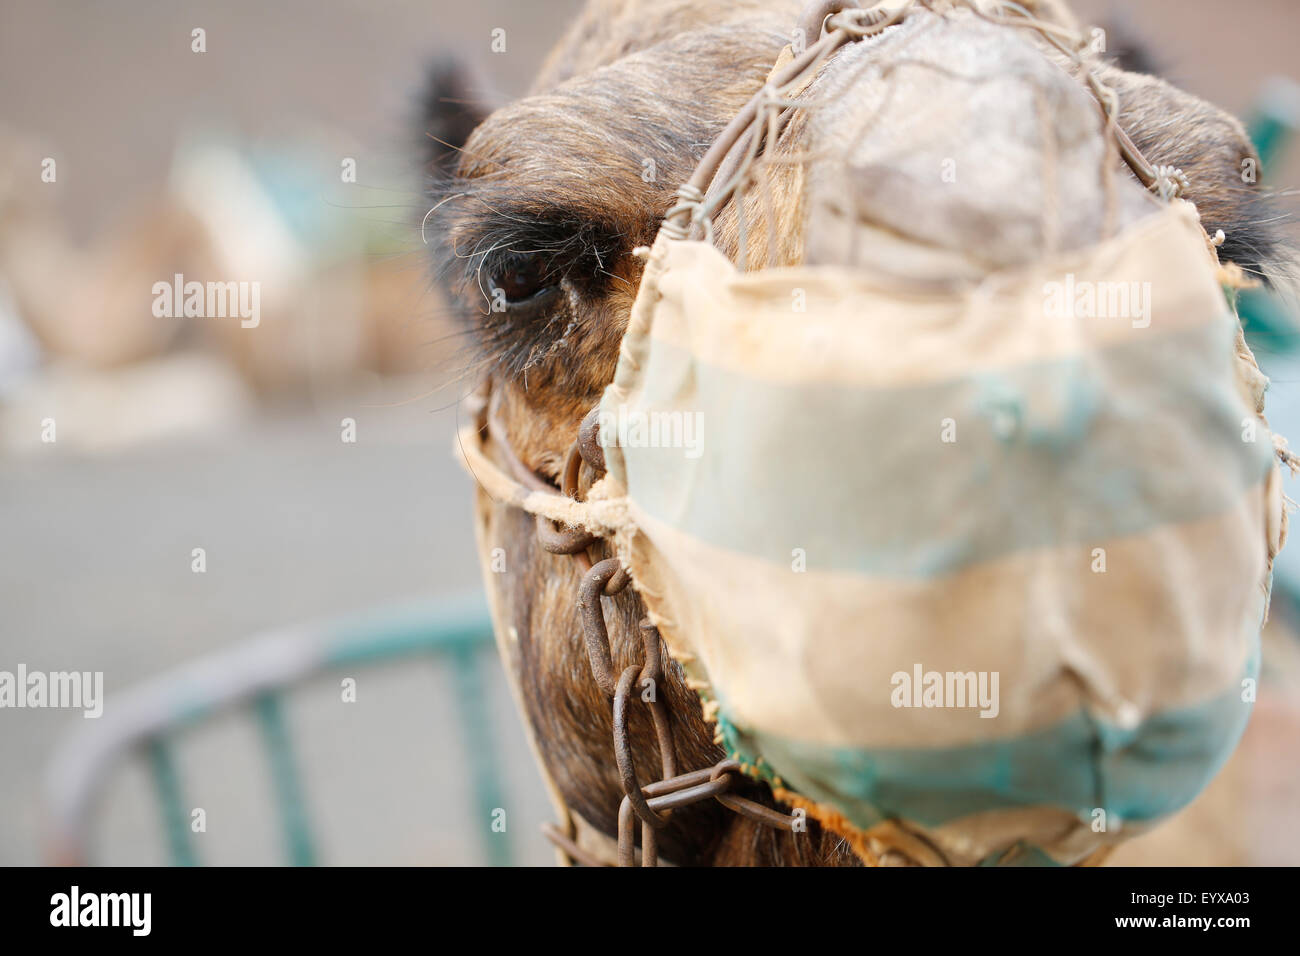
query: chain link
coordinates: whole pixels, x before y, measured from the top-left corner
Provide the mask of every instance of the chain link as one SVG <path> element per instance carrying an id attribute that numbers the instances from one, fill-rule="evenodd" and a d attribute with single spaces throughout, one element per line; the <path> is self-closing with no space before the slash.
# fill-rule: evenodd
<path id="1" fill-rule="evenodd" d="M 631 579 L 617 556 L 594 562 L 589 552 L 602 538 L 579 527 L 559 528 L 549 519 L 538 517 L 537 532 L 542 548 L 550 553 L 572 557 L 583 573 L 577 596 L 585 646 L 594 681 L 610 701 L 613 724 L 613 749 L 624 795 L 618 811 L 618 866 L 636 866 L 635 825 L 641 823 L 641 866 L 658 866 L 656 831 L 668 826 L 672 810 L 711 799 L 762 825 L 793 832 L 793 817 L 730 792 L 741 763 L 728 757 L 707 768 L 679 774 L 671 714 L 660 691 L 665 665 L 658 629 L 646 618 L 640 622 L 644 663 L 630 665 L 616 675 L 601 598 L 623 592 Z M 596 408 L 583 419 L 578 437 L 568 453 L 562 475 L 562 493 L 579 499 L 584 467 L 593 479 L 604 472 L 604 455 L 598 439 Z M 643 785 L 637 776 L 629 730 L 630 704 L 637 695 L 648 705 L 657 741 L 661 779 Z M 574 862 L 597 866 L 608 865 L 550 824 L 542 832 Z"/>

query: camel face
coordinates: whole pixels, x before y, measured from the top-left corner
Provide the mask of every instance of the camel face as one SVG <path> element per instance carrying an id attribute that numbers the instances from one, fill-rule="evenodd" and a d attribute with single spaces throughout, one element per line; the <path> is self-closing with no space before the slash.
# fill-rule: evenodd
<path id="1" fill-rule="evenodd" d="M 493 419 L 526 467 L 554 483 L 583 418 L 610 382 L 643 266 L 632 250 L 652 242 L 665 212 L 709 145 L 764 82 L 800 18 L 800 3 L 779 0 L 725 3 L 594 1 L 549 58 L 530 95 L 485 117 L 430 115 L 431 136 L 456 150 L 429 157 L 436 179 L 426 233 L 437 243 L 440 271 L 476 340 L 480 372 L 490 384 Z M 1106 146 L 1097 103 L 1059 55 L 1035 36 L 973 16 L 922 12 L 875 38 L 837 53 L 807 91 L 825 107 L 802 112 L 783 129 L 774 154 L 814 159 L 764 166 L 765 182 L 725 208 L 714 223 L 717 245 L 742 265 L 848 264 L 906 282 L 936 275 L 959 282 L 1030 263 L 1048 252 L 1084 247 L 1152 212 L 1154 201 Z M 500 629 L 498 638 L 546 773 L 560 798 L 595 834 L 613 835 L 622 791 L 611 753 L 609 702 L 591 680 L 577 612 L 578 574 L 570 560 L 541 551 L 531 518 L 480 493 L 476 507 L 482 555 L 501 549 L 507 571 L 485 575 Z M 1228 233 L 1220 254 L 1252 271 L 1267 269 L 1275 241 L 1257 225 L 1259 198 L 1241 170 L 1253 153 L 1240 123 L 1162 81 L 1105 66 L 1099 74 L 1123 105 L 1118 120 L 1152 164 L 1181 167 L 1208 231 Z M 854 857 L 830 836 L 777 834 L 708 803 L 679 812 L 659 840 L 661 856 L 678 863 L 852 864 Z M 665 687 L 682 769 L 705 767 L 721 758 L 694 694 L 671 669 Z M 604 602 L 615 671 L 641 661 L 640 602 L 630 589 Z M 656 779 L 654 731 L 646 714 L 632 713 L 632 738 L 642 781 Z M 1069 13 L 1044 1 L 1039 14 L 1069 25 Z M 450 92 L 433 100 L 459 100 L 454 75 L 441 75 Z"/>

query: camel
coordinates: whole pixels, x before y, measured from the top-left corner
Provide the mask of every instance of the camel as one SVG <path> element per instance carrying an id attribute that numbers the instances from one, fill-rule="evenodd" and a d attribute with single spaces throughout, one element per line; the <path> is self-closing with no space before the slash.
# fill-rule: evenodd
<path id="1" fill-rule="evenodd" d="M 526 96 L 491 112 L 473 105 L 472 83 L 456 65 L 442 62 L 432 72 L 424 121 L 430 189 L 426 223 L 440 280 L 475 345 L 472 367 L 490 397 L 490 418 L 526 472 L 557 489 L 581 423 L 611 381 L 645 260 L 634 251 L 653 242 L 660 223 L 711 142 L 764 83 L 801 17 L 800 0 L 592 0 L 556 45 Z M 1047 249 L 1080 249 L 1147 212 L 1146 188 L 1106 150 L 1101 116 L 1053 47 L 1020 31 L 991 28 L 976 15 L 934 0 L 923 18 L 890 29 L 930 31 L 910 39 L 917 54 L 952 64 L 951 71 L 898 72 L 888 136 L 935 166 L 955 156 L 963 171 L 947 191 L 923 191 L 914 171 L 878 148 L 871 168 L 835 192 L 844 208 L 834 209 L 818 173 L 775 175 L 768 184 L 778 221 L 747 236 L 746 256 L 772 266 L 843 260 L 847 248 L 876 268 L 903 274 L 923 249 L 929 269 L 970 278 L 1036 261 Z M 539 546 L 532 517 L 480 490 L 474 503 L 479 545 L 501 653 L 545 778 L 586 859 L 611 860 L 623 790 L 611 749 L 610 701 L 591 678 L 576 597 L 581 574 L 572 561 Z M 1241 171 L 1256 155 L 1240 122 L 1202 100 L 1101 56 L 1096 74 L 1118 98 L 1120 126 L 1152 164 L 1179 169 L 1209 235 L 1223 231 L 1218 256 L 1252 275 L 1266 276 L 1280 259 L 1279 242 L 1267 224 L 1267 200 Z M 656 837 L 659 859 L 677 865 L 860 865 L 863 861 L 843 839 L 813 822 L 803 833 L 778 830 L 709 801 L 678 809 Z M 813 154 L 861 135 L 872 153 L 871 96 L 854 95 L 864 64 L 894 40 L 887 34 L 829 60 L 816 83 L 836 95 L 834 107 L 783 129 L 778 149 Z M 680 770 L 712 767 L 724 756 L 678 666 L 669 663 L 661 680 Z M 603 600 L 614 674 L 642 661 L 644 606 L 631 587 Z M 967 99 L 963 70 L 995 75 L 1012 69 L 1032 72 L 1040 92 L 1028 105 L 996 97 Z M 638 780 L 657 780 L 655 726 L 642 708 L 628 715 Z M 741 242 L 735 202 L 713 223 L 717 246 L 735 258 Z M 1080 28 L 1063 2 L 1024 2 L 1036 16 L 1067 29 Z M 764 784 L 746 780 L 736 790 L 766 807 L 781 807 Z M 1114 196 L 1095 172 L 1101 156 L 1122 180 Z M 936 103 L 978 103 L 936 122 Z M 996 161 L 980 162 L 970 143 L 998 150 Z M 1041 144 L 1056 145 L 1051 183 Z"/>

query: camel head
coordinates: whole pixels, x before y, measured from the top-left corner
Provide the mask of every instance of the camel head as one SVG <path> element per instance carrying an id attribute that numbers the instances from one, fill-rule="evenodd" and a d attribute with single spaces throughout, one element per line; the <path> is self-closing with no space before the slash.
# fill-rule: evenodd
<path id="1" fill-rule="evenodd" d="M 451 66 L 436 69 L 428 101 L 429 236 L 439 276 L 473 341 L 470 374 L 490 390 L 490 417 L 515 455 L 537 479 L 557 485 L 580 423 L 611 382 L 646 259 L 633 251 L 649 245 L 709 146 L 769 79 L 785 48 L 817 39 L 793 34 L 807 14 L 799 0 L 592 0 L 555 46 L 526 97 L 487 113 L 467 104 L 464 78 Z M 744 268 L 834 264 L 901 282 L 934 276 L 958 283 L 1033 264 L 1043 256 L 1090 246 L 1153 213 L 1159 203 L 1116 151 L 1097 98 L 1074 71 L 1070 58 L 1040 32 L 997 23 L 990 6 L 932 0 L 872 37 L 837 51 L 799 94 L 817 107 L 795 112 L 766 144 L 768 159 L 744 193 L 719 209 L 712 223 L 715 245 Z M 533 518 L 480 492 L 476 504 L 479 541 L 504 656 L 546 777 L 591 844 L 615 835 L 622 789 L 611 751 L 609 701 L 591 680 L 577 606 L 579 573 L 571 561 L 538 546 Z M 1253 274 L 1267 274 L 1278 249 L 1253 178 L 1241 174 L 1255 154 L 1239 121 L 1156 77 L 1129 72 L 1099 54 L 1093 62 L 1097 77 L 1116 97 L 1115 121 L 1152 167 L 1176 167 L 1209 235 L 1224 230 L 1219 256 Z M 659 838 L 660 856 L 679 864 L 782 863 L 852 865 L 857 858 L 829 833 L 778 834 L 709 802 L 679 811 Z M 663 682 L 682 769 L 710 766 L 722 756 L 696 698 L 672 664 Z M 615 672 L 642 660 L 642 603 L 631 588 L 603 602 Z M 645 713 L 634 712 L 630 724 L 641 780 L 656 780 L 654 729 Z M 1080 27 L 1057 0 L 1023 3 L 1063 35 Z M 766 787 L 752 783 L 747 794 L 771 805 Z"/>

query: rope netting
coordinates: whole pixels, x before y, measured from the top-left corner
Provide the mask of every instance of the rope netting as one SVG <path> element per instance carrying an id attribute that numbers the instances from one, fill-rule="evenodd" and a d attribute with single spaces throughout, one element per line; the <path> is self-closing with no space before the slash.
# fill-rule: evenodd
<path id="1" fill-rule="evenodd" d="M 1099 78 L 1100 54 L 1095 38 L 1080 31 L 1051 3 L 1025 5 L 1007 0 L 891 0 L 866 8 L 848 7 L 834 0 L 811 4 L 792 42 L 783 51 L 764 84 L 715 141 L 688 182 L 678 190 L 678 203 L 666 214 L 662 231 L 672 239 L 695 238 L 728 246 L 739 269 L 750 270 L 778 264 L 780 211 L 789 205 L 800 175 L 816 164 L 841 164 L 846 181 L 852 180 L 855 146 L 881 124 L 888 122 L 889 89 L 876 93 L 878 107 L 859 122 L 855 135 L 828 147 L 806 148 L 799 128 L 811 114 L 835 108 L 845 99 L 861 95 L 864 80 L 891 82 L 901 66 L 959 76 L 939 62 L 908 55 L 927 30 L 900 30 L 878 54 L 861 57 L 832 84 L 823 81 L 828 65 L 849 44 L 880 42 L 891 31 L 924 17 L 934 21 L 970 15 L 988 24 L 1031 33 L 1042 41 L 1047 52 L 1091 93 L 1099 107 L 1107 146 L 1103 179 L 1109 183 L 1116 155 L 1126 162 L 1142 185 L 1166 201 L 1183 196 L 1189 185 L 1181 169 L 1148 163 L 1119 123 L 1120 105 L 1117 95 Z M 731 205 L 730 236 L 722 243 L 714 227 Z M 1002 74 L 963 77 L 976 85 L 998 79 Z M 1108 210 L 1107 219 L 1113 233 L 1113 213 Z"/>

